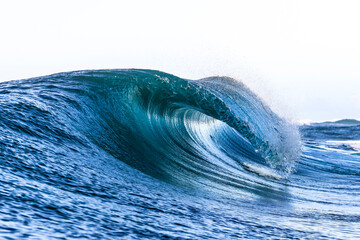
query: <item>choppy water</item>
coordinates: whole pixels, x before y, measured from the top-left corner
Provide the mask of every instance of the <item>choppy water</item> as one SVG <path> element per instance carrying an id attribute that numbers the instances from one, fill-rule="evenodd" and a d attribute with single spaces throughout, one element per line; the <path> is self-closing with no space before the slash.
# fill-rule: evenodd
<path id="1" fill-rule="evenodd" d="M 11 239 L 41 238 L 58 239 L 84 238 L 99 239 L 286 239 L 360 239 L 360 124 L 355 121 L 348 121 L 301 126 L 300 130 L 277 116 L 255 95 L 246 86 L 230 78 L 216 77 L 193 81 L 156 71 L 146 70 L 99 70 L 64 73 L 24 80 L 0 83 L 0 238 Z"/>

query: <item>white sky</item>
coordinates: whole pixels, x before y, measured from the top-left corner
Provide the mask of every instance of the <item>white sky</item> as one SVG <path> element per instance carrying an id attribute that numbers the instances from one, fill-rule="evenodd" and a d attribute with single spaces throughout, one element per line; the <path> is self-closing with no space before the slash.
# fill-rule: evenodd
<path id="1" fill-rule="evenodd" d="M 346 118 L 360 118 L 360 1 L 341 0 L 335 1 L 326 0 L 272 1 L 265 0 L 233 1 L 224 0 L 214 1 L 187 0 L 175 1 L 144 1 L 134 0 L 128 1 L 92 0 L 80 1 L 72 0 L 52 1 L 0 0 L 0 81 L 26 78 L 65 71 L 88 69 L 113 68 L 147 68 L 161 70 L 186 78 L 196 79 L 213 75 L 226 75 L 240 79 L 266 100 L 275 110 L 283 115 L 299 120 L 322 120 Z"/>

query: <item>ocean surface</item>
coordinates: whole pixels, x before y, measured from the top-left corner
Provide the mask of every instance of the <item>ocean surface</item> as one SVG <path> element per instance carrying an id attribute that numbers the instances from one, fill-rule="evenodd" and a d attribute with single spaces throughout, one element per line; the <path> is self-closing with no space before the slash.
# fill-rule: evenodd
<path id="1" fill-rule="evenodd" d="M 188 80 L 158 71 L 129 69 L 131 70 L 101 70 L 69 72 L 23 80 L 0 83 L 0 239 L 360 239 L 360 121 L 346 120 L 296 126 L 279 117 L 258 97 L 240 82 L 226 77 L 213 77 L 197 80 Z"/>

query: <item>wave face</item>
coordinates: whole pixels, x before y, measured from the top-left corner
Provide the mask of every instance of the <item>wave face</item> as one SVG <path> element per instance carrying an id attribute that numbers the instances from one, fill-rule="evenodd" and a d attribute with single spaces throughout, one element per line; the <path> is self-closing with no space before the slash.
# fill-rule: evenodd
<path id="1" fill-rule="evenodd" d="M 177 238 L 192 239 L 211 238 L 228 239 L 241 237 L 252 238 L 266 238 L 274 236 L 305 238 L 347 236 L 353 237 L 357 232 L 339 229 L 331 234 L 329 220 L 336 229 L 338 221 L 349 221 L 357 225 L 358 217 L 350 213 L 359 206 L 354 196 L 360 189 L 341 185 L 346 191 L 334 190 L 334 186 L 339 186 L 338 176 L 347 178 L 353 184 L 359 181 L 358 163 L 353 162 L 358 158 L 357 151 L 342 147 L 336 142 L 329 142 L 322 148 L 320 139 L 328 139 L 316 125 L 301 128 L 305 144 L 301 154 L 301 140 L 297 128 L 279 117 L 242 83 L 228 77 L 213 77 L 197 80 L 186 80 L 157 70 L 102 70 L 70 72 L 0 84 L 0 127 L 1 177 L 0 198 L 5 204 L 1 204 L 0 225 L 4 236 L 23 238 L 27 236 L 40 237 L 44 236 L 98 238 Z M 329 163 L 327 158 L 319 156 L 323 150 L 332 158 L 347 156 L 342 166 L 335 169 L 336 162 Z M 324 220 L 318 222 L 316 230 L 305 227 L 320 216 Z M 305 215 L 322 210 L 320 215 L 313 216 Z M 343 209 L 343 202 L 333 199 L 343 199 L 347 207 Z M 349 154 L 340 151 L 355 151 Z"/>

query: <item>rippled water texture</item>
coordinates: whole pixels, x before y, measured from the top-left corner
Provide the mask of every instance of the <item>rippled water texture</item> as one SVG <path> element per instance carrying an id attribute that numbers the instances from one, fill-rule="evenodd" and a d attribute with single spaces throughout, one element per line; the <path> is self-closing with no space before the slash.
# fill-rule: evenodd
<path id="1" fill-rule="evenodd" d="M 284 239 L 359 239 L 360 233 L 360 122 L 346 120 L 335 123 L 327 123 L 296 127 L 277 116 L 254 94 L 240 82 L 224 77 L 214 77 L 194 81 L 151 70 L 97 70 L 64 73 L 24 80 L 0 83 L 0 237 L 11 239 L 41 238 L 60 239 L 84 238 L 97 239 Z"/>

